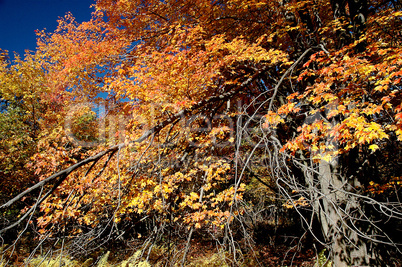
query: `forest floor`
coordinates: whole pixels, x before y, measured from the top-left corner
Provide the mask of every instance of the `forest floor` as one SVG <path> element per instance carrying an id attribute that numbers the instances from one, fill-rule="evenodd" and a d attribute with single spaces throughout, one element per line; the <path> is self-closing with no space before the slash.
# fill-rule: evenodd
<path id="1" fill-rule="evenodd" d="M 55 246 L 50 242 L 37 248 L 37 240 L 32 236 L 25 236 L 19 240 L 14 250 L 10 249 L 2 253 L 0 248 L 0 267 L 13 266 L 60 266 L 61 261 L 63 266 L 79 267 L 92 266 L 100 267 L 107 266 L 125 267 L 138 266 L 144 267 L 151 266 L 182 266 L 184 254 L 187 243 L 185 236 L 181 238 L 173 237 L 168 240 L 161 240 L 143 251 L 140 250 L 147 241 L 144 237 L 138 238 L 125 238 L 120 241 L 101 246 L 91 252 L 71 247 L 67 241 L 63 246 L 63 259 L 58 258 L 61 251 L 61 241 Z M 286 227 L 274 232 L 269 232 L 267 228 L 253 235 L 253 239 L 249 243 L 239 237 L 236 243 L 236 252 L 224 250 L 221 244 L 223 240 L 212 240 L 208 235 L 198 234 L 193 235 L 184 266 L 196 267 L 263 266 L 269 267 L 288 266 L 297 266 L 312 267 L 317 266 L 317 256 L 322 254 L 323 248 L 317 245 L 309 234 L 302 235 L 302 239 L 298 238 L 300 229 Z M 36 250 L 35 255 L 30 258 L 30 254 Z M 236 256 L 236 263 L 232 260 Z M 233 246 L 225 246 L 229 249 Z M 26 259 L 30 259 L 29 264 Z"/>
<path id="2" fill-rule="evenodd" d="M 183 266 L 200 267 L 258 266 L 274 267 L 283 266 L 297 266 L 312 267 L 316 266 L 317 258 L 317 254 L 313 248 L 307 248 L 282 244 L 267 245 L 265 244 L 256 244 L 248 252 L 238 253 L 238 264 L 233 263 L 233 256 L 226 252 L 219 252 L 214 242 L 198 242 L 194 240 L 186 258 L 186 262 Z M 182 253 L 177 253 L 183 246 L 178 246 L 170 251 L 164 246 L 155 246 L 149 256 L 148 261 L 137 262 L 133 265 L 128 265 L 138 250 L 133 247 L 109 247 L 105 246 L 81 259 L 73 259 L 65 252 L 63 259 L 57 258 L 56 252 L 52 259 L 43 257 L 39 255 L 33 257 L 29 264 L 27 265 L 27 260 L 30 254 L 27 248 L 22 247 L 14 251 L 13 255 L 8 262 L 0 262 L 0 267 L 12 266 L 67 266 L 71 267 L 86 266 L 98 266 L 96 267 L 111 266 L 121 267 L 130 266 L 181 266 L 182 258 Z M 173 265 L 167 264 L 170 260 L 176 263 Z"/>

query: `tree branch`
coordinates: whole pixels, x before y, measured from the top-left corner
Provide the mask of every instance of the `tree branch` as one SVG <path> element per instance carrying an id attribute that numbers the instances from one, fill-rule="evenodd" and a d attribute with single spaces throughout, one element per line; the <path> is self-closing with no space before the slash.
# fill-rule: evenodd
<path id="1" fill-rule="evenodd" d="M 35 207 L 41 203 L 57 189 L 68 176 L 70 174 L 77 169 L 89 163 L 94 162 L 90 169 L 94 166 L 94 164 L 104 156 L 110 153 L 112 155 L 126 146 L 125 142 L 111 147 L 106 150 L 79 162 L 63 170 L 56 173 L 34 185 L 2 205 L 0 207 L 2 209 L 9 207 L 29 193 L 60 177 L 54 185 L 37 203 Z M 268 66 L 264 66 L 263 68 L 255 73 L 250 77 L 230 91 L 204 99 L 198 102 L 191 107 L 182 110 L 171 117 L 158 124 L 151 129 L 145 132 L 142 136 L 135 140 L 129 143 L 141 143 L 154 133 L 158 133 L 165 127 L 170 124 L 174 124 L 183 117 L 215 101 L 225 101 L 236 94 L 256 79 L 260 75 L 267 70 Z M 16 222 L 0 231 L 1 233 L 14 227 L 27 217 L 30 213 L 34 211 L 33 206 L 27 213 Z"/>

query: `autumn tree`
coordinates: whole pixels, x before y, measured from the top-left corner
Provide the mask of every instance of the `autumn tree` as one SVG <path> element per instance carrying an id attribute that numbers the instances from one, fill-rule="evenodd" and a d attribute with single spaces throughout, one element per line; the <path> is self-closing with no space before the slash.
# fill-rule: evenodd
<path id="1" fill-rule="evenodd" d="M 346 0 L 342 1 L 236 1 L 122 1 L 103 0 L 96 3 L 91 21 L 79 24 L 68 14 L 54 33 L 39 32 L 35 63 L 39 64 L 45 81 L 41 87 L 50 96 L 43 96 L 46 102 L 55 94 L 69 95 L 57 111 L 44 113 L 43 118 L 54 118 L 55 124 L 38 132 L 38 150 L 29 166 L 41 181 L 0 206 L 5 210 L 31 192 L 42 189 L 35 205 L 28 207 L 16 222 L 0 230 L 1 234 L 35 213 L 34 223 L 42 239 L 70 235 L 72 248 L 77 253 L 93 249 L 99 237 L 116 238 L 130 231 L 134 235 L 147 234 L 144 243 L 147 248 L 167 234 L 186 235 L 187 243 L 179 260 L 171 253 L 169 260 L 184 263 L 193 233 L 199 231 L 209 233 L 233 254 L 234 264 L 239 264 L 234 234 L 235 228 L 244 229 L 243 237 L 250 241 L 247 215 L 249 208 L 243 198 L 247 186 L 253 178 L 276 194 L 283 207 L 295 210 L 304 226 L 329 252 L 328 257 L 335 266 L 375 265 L 390 259 L 385 252 L 400 256 L 400 221 L 402 213 L 400 203 L 402 118 L 401 87 L 401 3 L 397 1 Z M 102 105 L 104 116 L 93 110 Z M 10 94 L 14 99 L 20 93 L 11 89 Z M 107 94 L 107 102 L 99 98 L 99 94 Z"/>

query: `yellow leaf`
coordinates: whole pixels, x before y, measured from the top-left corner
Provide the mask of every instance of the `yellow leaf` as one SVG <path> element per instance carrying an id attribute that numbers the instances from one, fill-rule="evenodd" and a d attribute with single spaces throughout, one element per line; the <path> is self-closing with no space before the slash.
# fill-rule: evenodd
<path id="1" fill-rule="evenodd" d="M 333 156 L 328 153 L 327 153 L 323 156 L 321 156 L 321 160 L 325 161 L 330 162 L 333 160 Z"/>
<path id="2" fill-rule="evenodd" d="M 369 146 L 369 149 L 373 151 L 373 152 L 377 150 L 378 148 L 379 150 L 379 146 L 375 144 L 373 144 Z"/>

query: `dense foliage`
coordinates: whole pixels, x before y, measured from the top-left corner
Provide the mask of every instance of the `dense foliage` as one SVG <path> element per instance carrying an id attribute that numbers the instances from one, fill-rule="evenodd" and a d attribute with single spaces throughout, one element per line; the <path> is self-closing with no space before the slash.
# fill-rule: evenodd
<path id="1" fill-rule="evenodd" d="M 0 222 L 6 251 L 10 252 L 28 227 L 40 242 L 68 242 L 71 255 L 83 255 L 108 242 L 119 240 L 135 240 L 151 252 L 153 244 L 181 242 L 182 255 L 169 249 L 166 262 L 185 264 L 193 236 L 214 239 L 228 254 L 232 265 L 244 264 L 240 255 L 258 242 L 257 225 L 293 221 L 313 236 L 334 266 L 393 264 L 401 254 L 402 114 L 402 8 L 400 0 L 304 0 L 263 1 L 253 0 L 206 1 L 98 0 L 90 21 L 79 24 L 68 13 L 53 33 L 38 31 L 38 50 L 10 63 L 2 51 L 0 70 L 0 133 L 1 211 L 5 218 Z"/>

